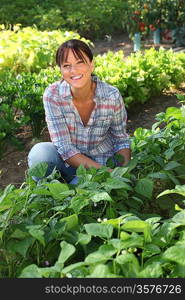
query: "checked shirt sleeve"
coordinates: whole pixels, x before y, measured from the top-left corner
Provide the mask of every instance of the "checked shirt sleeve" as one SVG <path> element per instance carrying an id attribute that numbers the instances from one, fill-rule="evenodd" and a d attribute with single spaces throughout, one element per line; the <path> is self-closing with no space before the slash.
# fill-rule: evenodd
<path id="1" fill-rule="evenodd" d="M 114 148 L 113 150 L 114 152 L 115 153 L 122 149 L 126 148 L 130 148 L 130 141 L 129 136 L 126 131 L 127 114 L 122 97 L 119 91 L 115 92 L 117 93 L 114 93 L 115 102 L 114 117 L 112 121 L 110 131 L 112 136 Z"/>
<path id="2" fill-rule="evenodd" d="M 47 125 L 50 136 L 52 142 L 56 147 L 59 153 L 64 161 L 68 159 L 78 153 L 80 153 L 80 151 L 73 145 L 71 141 L 69 129 L 68 129 L 64 115 L 61 108 L 62 102 L 61 104 L 61 99 L 59 99 L 58 89 L 56 85 L 55 85 L 48 87 L 45 91 L 43 96 L 43 100 Z"/>

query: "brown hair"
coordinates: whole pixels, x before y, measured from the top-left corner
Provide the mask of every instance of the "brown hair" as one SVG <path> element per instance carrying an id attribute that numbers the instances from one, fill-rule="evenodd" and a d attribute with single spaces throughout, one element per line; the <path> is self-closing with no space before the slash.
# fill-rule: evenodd
<path id="1" fill-rule="evenodd" d="M 89 59 L 91 61 L 93 60 L 93 56 L 92 52 L 87 44 L 80 40 L 76 39 L 72 39 L 63 43 L 58 49 L 56 53 L 56 62 L 59 67 L 62 65 L 60 64 L 67 60 L 68 54 L 70 49 L 71 49 L 75 57 L 76 58 L 80 59 L 86 62 L 86 60 L 83 54 L 84 52 Z"/>

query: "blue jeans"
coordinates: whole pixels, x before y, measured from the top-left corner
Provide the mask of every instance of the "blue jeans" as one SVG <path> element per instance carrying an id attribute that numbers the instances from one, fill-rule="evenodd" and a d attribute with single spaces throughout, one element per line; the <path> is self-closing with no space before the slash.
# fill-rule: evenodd
<path id="1" fill-rule="evenodd" d="M 57 151 L 56 147 L 50 142 L 42 142 L 34 145 L 30 151 L 28 155 L 28 166 L 31 167 L 41 162 L 45 162 L 48 164 L 48 168 L 46 173 L 45 176 L 46 176 L 50 175 L 55 167 L 60 172 L 63 179 L 68 183 L 75 183 L 76 181 L 76 176 L 75 178 L 76 172 L 76 168 L 69 166 L 68 168 Z M 38 178 L 32 178 L 37 181 L 40 179 Z"/>

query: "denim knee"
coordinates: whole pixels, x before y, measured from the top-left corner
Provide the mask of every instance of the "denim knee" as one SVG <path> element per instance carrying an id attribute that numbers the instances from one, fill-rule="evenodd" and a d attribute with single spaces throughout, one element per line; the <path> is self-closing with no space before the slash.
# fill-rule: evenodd
<path id="1" fill-rule="evenodd" d="M 48 165 L 48 169 L 45 176 L 48 176 L 53 171 L 54 167 L 56 167 L 58 166 L 58 162 L 57 160 L 59 159 L 57 150 L 54 145 L 50 142 L 40 142 L 42 143 L 38 143 L 33 146 L 28 155 L 28 166 L 31 167 L 34 165 L 35 165 L 42 162 L 46 162 Z"/>
<path id="2" fill-rule="evenodd" d="M 46 173 L 45 176 L 46 176 L 50 175 L 55 167 L 60 172 L 63 179 L 69 182 L 73 179 L 76 173 L 76 168 L 71 167 L 67 167 L 65 166 L 65 162 L 63 160 L 60 156 L 55 146 L 50 142 L 42 142 L 34 145 L 30 151 L 28 155 L 28 163 L 29 167 L 30 167 L 37 164 L 41 162 L 45 162 L 48 164 L 48 168 Z M 38 177 L 37 179 L 33 178 L 34 180 L 38 180 Z"/>

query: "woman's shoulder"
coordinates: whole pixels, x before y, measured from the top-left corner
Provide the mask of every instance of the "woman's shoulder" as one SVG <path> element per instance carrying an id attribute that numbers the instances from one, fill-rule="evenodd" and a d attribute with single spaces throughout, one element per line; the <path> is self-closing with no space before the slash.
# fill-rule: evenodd
<path id="1" fill-rule="evenodd" d="M 53 91 L 57 90 L 62 86 L 63 82 L 62 80 L 58 80 L 58 81 L 52 83 L 47 86 L 45 90 L 48 91 Z"/>
<path id="2" fill-rule="evenodd" d="M 93 76 L 93 77 L 97 84 L 97 90 L 98 94 L 104 96 L 102 97 L 108 98 L 112 95 L 115 96 L 119 96 L 120 94 L 120 92 L 118 88 L 103 80 L 102 80 L 96 76 Z"/>
<path id="3" fill-rule="evenodd" d="M 66 93 L 66 87 L 67 89 L 66 82 L 62 80 L 58 80 L 58 81 L 52 83 L 46 87 L 44 94 L 48 94 L 57 95 L 57 94 L 61 96 Z"/>

